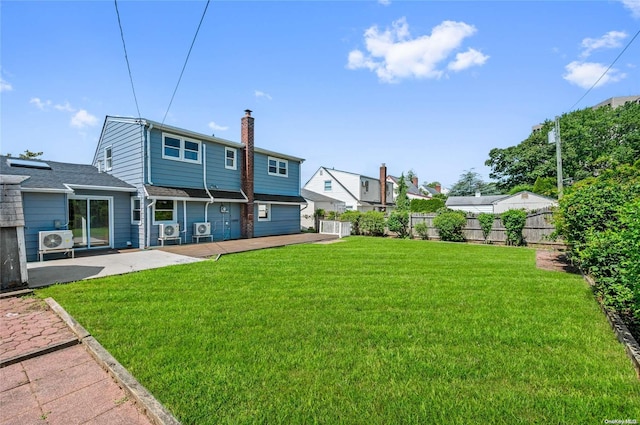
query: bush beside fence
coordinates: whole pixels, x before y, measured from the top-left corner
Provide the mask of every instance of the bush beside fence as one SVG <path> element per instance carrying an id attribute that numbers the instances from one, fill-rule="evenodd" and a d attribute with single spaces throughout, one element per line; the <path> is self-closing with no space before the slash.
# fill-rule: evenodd
<path id="1" fill-rule="evenodd" d="M 559 247 L 564 246 L 563 241 L 557 241 L 551 240 L 550 235 L 556 230 L 551 220 L 553 214 L 551 209 L 542 209 L 528 214 L 523 232 L 524 240 L 529 244 L 538 244 Z M 414 228 L 417 223 L 425 223 L 428 228 L 428 235 L 429 239 L 440 239 L 437 229 L 433 226 L 433 220 L 437 215 L 433 213 L 422 214 L 420 213 L 412 213 L 410 217 L 410 229 L 414 235 L 418 235 Z M 484 242 L 483 232 L 477 215 L 469 214 L 466 217 L 467 223 L 463 230 L 464 235 L 466 240 L 472 242 Z M 491 231 L 488 237 L 488 241 L 499 244 L 506 244 L 507 237 L 505 228 L 499 216 L 497 214 Z"/>

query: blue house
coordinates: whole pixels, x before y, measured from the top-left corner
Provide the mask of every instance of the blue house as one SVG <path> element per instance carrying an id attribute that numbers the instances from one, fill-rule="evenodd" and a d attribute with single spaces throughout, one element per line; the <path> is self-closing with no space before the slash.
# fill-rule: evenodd
<path id="1" fill-rule="evenodd" d="M 135 187 L 136 191 L 130 199 L 130 231 L 133 247 L 147 247 L 170 242 L 179 243 L 199 242 L 202 237 L 209 240 L 221 240 L 300 233 L 300 205 L 306 202 L 300 195 L 301 158 L 254 147 L 254 120 L 249 109 L 241 120 L 241 144 L 144 119 L 107 116 L 93 160 L 96 168 Z"/>
<path id="2" fill-rule="evenodd" d="M 25 222 L 24 230 L 27 261 L 35 261 L 39 254 L 60 251 L 42 246 L 55 238 L 71 236 L 59 246 L 75 249 L 126 248 L 144 248 L 171 243 L 186 243 L 300 233 L 300 205 L 307 203 L 300 195 L 300 170 L 303 159 L 254 147 L 254 119 L 248 109 L 242 119 L 241 143 L 234 142 L 162 124 L 152 120 L 106 116 L 92 165 L 71 164 L 51 161 L 29 160 L 0 156 L 0 175 L 24 176 L 20 185 Z"/>

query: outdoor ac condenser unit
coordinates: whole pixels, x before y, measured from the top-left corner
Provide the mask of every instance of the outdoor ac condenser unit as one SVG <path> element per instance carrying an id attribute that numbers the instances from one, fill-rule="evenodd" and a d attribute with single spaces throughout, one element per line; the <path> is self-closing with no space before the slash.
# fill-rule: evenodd
<path id="1" fill-rule="evenodd" d="M 199 222 L 193 224 L 193 235 L 196 236 L 209 236 L 211 233 L 211 224 L 208 222 Z"/>
<path id="2" fill-rule="evenodd" d="M 71 230 L 57 230 L 53 231 L 39 231 L 39 250 L 42 252 L 65 249 L 69 249 L 73 248 L 73 234 Z"/>
<path id="3" fill-rule="evenodd" d="M 170 224 L 160 224 L 160 238 L 167 239 L 175 238 L 179 238 L 179 224 L 177 223 L 174 223 Z"/>

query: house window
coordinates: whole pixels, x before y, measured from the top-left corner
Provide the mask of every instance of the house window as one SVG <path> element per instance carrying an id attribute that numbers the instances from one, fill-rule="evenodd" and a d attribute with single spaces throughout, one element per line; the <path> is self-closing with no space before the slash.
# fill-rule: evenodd
<path id="1" fill-rule="evenodd" d="M 132 197 L 131 200 L 131 223 L 134 224 L 139 224 L 141 220 L 141 199 L 138 197 Z"/>
<path id="2" fill-rule="evenodd" d="M 104 153 L 105 159 L 105 170 L 108 171 L 112 169 L 112 148 L 110 145 L 109 147 L 105 148 L 105 155 Z"/>
<path id="3" fill-rule="evenodd" d="M 272 157 L 268 157 L 268 174 L 277 176 L 286 177 L 288 176 L 288 161 L 286 160 Z"/>
<path id="4" fill-rule="evenodd" d="M 271 205 L 269 204 L 258 204 L 258 221 L 270 221 L 271 213 Z"/>
<path id="5" fill-rule="evenodd" d="M 172 200 L 157 200 L 154 207 L 154 223 L 176 223 L 176 202 Z"/>
<path id="6" fill-rule="evenodd" d="M 236 160 L 237 150 L 233 148 L 226 147 L 225 150 L 225 168 L 234 170 L 237 169 Z"/>
<path id="7" fill-rule="evenodd" d="M 200 163 L 201 159 L 200 150 L 201 152 L 201 142 L 180 137 L 175 135 L 163 134 L 162 158 L 187 162 Z"/>
<path id="8" fill-rule="evenodd" d="M 325 181 L 324 182 L 324 191 L 331 191 L 332 189 L 332 182 L 331 180 L 327 180 Z"/>

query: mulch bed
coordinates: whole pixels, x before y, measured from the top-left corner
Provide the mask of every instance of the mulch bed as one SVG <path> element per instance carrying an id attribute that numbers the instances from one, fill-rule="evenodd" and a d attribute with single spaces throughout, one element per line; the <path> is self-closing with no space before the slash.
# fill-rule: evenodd
<path id="1" fill-rule="evenodd" d="M 545 270 L 566 272 L 569 273 L 580 274 L 580 270 L 572 264 L 568 258 L 566 253 L 557 251 L 548 251 L 540 250 L 536 252 L 536 267 Z"/>

